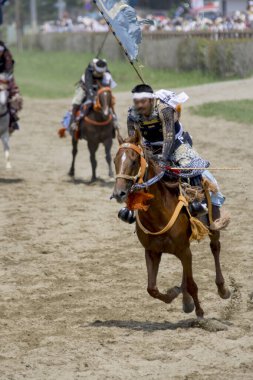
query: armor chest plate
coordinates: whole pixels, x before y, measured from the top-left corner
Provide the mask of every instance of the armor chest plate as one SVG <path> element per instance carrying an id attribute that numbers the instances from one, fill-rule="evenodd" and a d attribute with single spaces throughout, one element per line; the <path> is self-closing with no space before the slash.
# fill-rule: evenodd
<path id="1" fill-rule="evenodd" d="M 142 135 L 146 140 L 150 142 L 154 142 L 163 141 L 163 134 L 162 125 L 161 121 L 157 118 L 154 118 L 154 119 L 146 121 L 141 121 L 140 124 L 140 130 Z"/>

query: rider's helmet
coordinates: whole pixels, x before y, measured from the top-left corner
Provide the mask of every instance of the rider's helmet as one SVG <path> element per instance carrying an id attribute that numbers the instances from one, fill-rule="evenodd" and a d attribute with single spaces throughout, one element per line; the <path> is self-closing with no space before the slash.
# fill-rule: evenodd
<path id="1" fill-rule="evenodd" d="M 93 60 L 94 71 L 94 75 L 97 77 L 102 77 L 107 70 L 108 70 L 107 61 L 104 59 L 97 59 L 97 58 Z"/>

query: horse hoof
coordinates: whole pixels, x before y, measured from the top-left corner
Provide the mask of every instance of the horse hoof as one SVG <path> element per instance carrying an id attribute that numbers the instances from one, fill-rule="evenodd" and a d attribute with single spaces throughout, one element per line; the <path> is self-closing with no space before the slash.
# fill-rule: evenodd
<path id="1" fill-rule="evenodd" d="M 93 183 L 97 181 L 97 177 L 92 177 L 90 183 Z"/>
<path id="2" fill-rule="evenodd" d="M 188 314 L 193 312 L 195 307 L 194 302 L 190 303 L 183 303 L 183 309 L 184 313 L 187 313 Z"/>
<path id="3" fill-rule="evenodd" d="M 74 171 L 70 170 L 68 174 L 70 177 L 74 177 L 75 174 Z"/>
<path id="4" fill-rule="evenodd" d="M 196 310 L 196 315 L 198 318 L 199 319 L 203 319 L 204 317 L 204 312 L 202 308 L 198 308 L 200 309 Z"/>
<path id="5" fill-rule="evenodd" d="M 223 299 L 229 299 L 231 297 L 231 293 L 229 289 L 228 288 L 224 288 L 224 289 L 223 291 L 219 290 L 218 291 L 219 296 Z"/>
<path id="6" fill-rule="evenodd" d="M 167 290 L 166 295 L 166 299 L 165 303 L 170 303 L 181 294 L 182 291 L 181 287 L 178 287 L 176 286 L 172 288 Z"/>

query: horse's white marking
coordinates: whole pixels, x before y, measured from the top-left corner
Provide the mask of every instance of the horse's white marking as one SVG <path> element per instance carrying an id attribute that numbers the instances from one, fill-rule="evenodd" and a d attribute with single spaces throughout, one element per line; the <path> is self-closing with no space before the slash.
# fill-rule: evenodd
<path id="1" fill-rule="evenodd" d="M 107 96 L 108 98 L 108 93 L 106 92 L 104 92 L 103 97 L 104 95 L 105 105 L 103 111 L 105 116 L 108 116 L 109 112 L 109 108 L 107 104 L 108 103 Z"/>
<path id="2" fill-rule="evenodd" d="M 126 161 L 127 155 L 126 157 L 126 152 L 124 152 L 122 157 L 122 161 L 121 159 L 122 164 Z"/>
<path id="3" fill-rule="evenodd" d="M 124 170 L 124 164 L 127 158 L 126 152 L 124 152 L 121 158 L 121 163 L 120 174 L 123 174 L 124 173 L 123 168 Z"/>
<path id="4" fill-rule="evenodd" d="M 10 154 L 8 149 L 7 151 L 5 151 L 6 166 L 6 169 L 11 169 L 12 167 L 10 161 Z"/>

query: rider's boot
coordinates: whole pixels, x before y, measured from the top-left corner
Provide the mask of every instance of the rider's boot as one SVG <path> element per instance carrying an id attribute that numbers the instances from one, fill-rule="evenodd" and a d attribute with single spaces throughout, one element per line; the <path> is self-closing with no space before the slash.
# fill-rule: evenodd
<path id="1" fill-rule="evenodd" d="M 80 105 L 74 104 L 73 104 L 72 108 L 72 112 L 68 127 L 69 130 L 76 131 L 77 129 L 77 123 L 78 113 L 80 109 Z"/>
<path id="2" fill-rule="evenodd" d="M 129 210 L 127 207 L 125 207 L 121 209 L 118 214 L 118 218 L 122 221 L 123 221 L 129 224 L 134 224 L 132 223 L 136 222 L 136 219 L 134 211 Z"/>
<path id="3" fill-rule="evenodd" d="M 192 202 L 191 202 L 189 206 L 189 210 L 192 216 L 197 217 L 201 217 L 208 214 L 208 208 L 205 200 L 201 201 L 201 202 L 196 200 Z M 202 187 L 202 175 L 200 175 L 193 177 L 190 181 L 191 185 L 197 187 L 201 189 Z"/>

